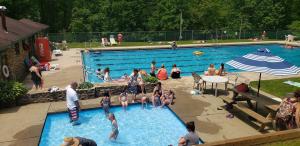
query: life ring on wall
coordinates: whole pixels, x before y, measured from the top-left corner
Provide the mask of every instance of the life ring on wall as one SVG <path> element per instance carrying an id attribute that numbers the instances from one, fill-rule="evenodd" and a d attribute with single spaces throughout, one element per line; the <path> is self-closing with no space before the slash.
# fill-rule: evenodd
<path id="1" fill-rule="evenodd" d="M 200 51 L 194 51 L 193 54 L 199 56 L 204 54 L 204 52 Z"/>
<path id="2" fill-rule="evenodd" d="M 9 69 L 7 65 L 3 65 L 2 68 L 2 72 L 4 76 L 4 77 L 8 78 L 9 76 Z"/>

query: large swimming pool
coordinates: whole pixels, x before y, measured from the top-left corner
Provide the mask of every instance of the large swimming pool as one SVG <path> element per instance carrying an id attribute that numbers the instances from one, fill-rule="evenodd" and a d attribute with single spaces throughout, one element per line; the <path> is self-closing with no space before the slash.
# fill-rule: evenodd
<path id="1" fill-rule="evenodd" d="M 191 72 L 196 72 L 202 75 L 206 69 L 207 70 L 209 64 L 215 64 L 216 68 L 219 68 L 220 64 L 228 61 L 237 57 L 247 54 L 247 53 L 255 51 L 260 48 L 266 48 L 270 49 L 273 54 L 277 55 L 298 66 L 300 66 L 300 48 L 286 49 L 282 46 L 273 44 L 275 45 L 253 45 L 231 46 L 216 46 L 212 47 L 190 48 L 179 48 L 174 50 L 168 49 L 137 50 L 115 51 L 102 51 L 83 53 L 83 61 L 86 68 L 88 70 L 86 78 L 89 81 L 94 83 L 97 82 L 103 82 L 96 77 L 95 71 L 99 68 L 103 69 L 109 67 L 111 71 L 111 77 L 115 79 L 121 77 L 125 73 L 130 74 L 133 68 L 136 68 L 146 70 L 148 73 L 150 70 L 150 64 L 154 59 L 158 65 L 155 66 L 159 67 L 164 63 L 168 71 L 170 71 L 173 64 L 177 64 L 177 65 L 182 71 L 182 75 L 185 76 L 191 75 Z M 205 53 L 200 56 L 193 55 L 193 51 L 201 51 Z M 226 65 L 225 67 L 229 72 L 233 72 L 238 70 Z"/>
<path id="2" fill-rule="evenodd" d="M 151 106 L 145 109 L 141 109 L 141 105 L 138 104 L 134 105 L 130 105 L 127 112 L 123 112 L 122 107 L 114 107 L 110 110 L 115 114 L 119 128 L 119 136 L 115 142 L 111 142 L 108 138 L 111 131 L 111 122 L 106 118 L 102 109 L 85 110 L 80 112 L 80 120 L 82 124 L 74 127 L 69 121 L 68 114 L 66 113 L 48 114 L 43 130 L 39 146 L 59 146 L 63 141 L 64 137 L 77 136 L 89 138 L 95 140 L 98 146 L 119 146 L 123 145 L 138 146 L 158 146 L 177 145 L 178 139 L 187 133 L 187 131 L 184 125 L 168 107 L 162 108 L 151 108 Z"/>

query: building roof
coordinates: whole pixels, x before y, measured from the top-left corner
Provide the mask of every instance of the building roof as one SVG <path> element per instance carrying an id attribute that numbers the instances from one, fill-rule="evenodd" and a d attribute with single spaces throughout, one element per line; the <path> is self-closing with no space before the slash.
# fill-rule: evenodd
<path id="1" fill-rule="evenodd" d="M 16 20 L 9 17 L 6 17 L 6 20 L 7 32 L 3 29 L 1 19 L 0 20 L 0 49 L 9 45 L 21 39 L 23 39 L 33 35 L 36 33 L 48 28 L 48 26 L 46 25 L 31 21 L 31 20 L 26 19 Z"/>
<path id="2" fill-rule="evenodd" d="M 48 25 L 43 24 L 32 21 L 28 19 L 24 19 L 24 18 L 18 21 L 20 21 L 21 22 L 36 29 L 38 31 L 40 31 L 48 28 Z"/>

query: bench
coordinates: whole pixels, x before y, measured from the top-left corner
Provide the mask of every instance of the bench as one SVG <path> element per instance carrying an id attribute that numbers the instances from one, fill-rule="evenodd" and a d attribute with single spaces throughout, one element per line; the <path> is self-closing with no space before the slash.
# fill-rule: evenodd
<path id="1" fill-rule="evenodd" d="M 220 96 L 220 97 L 223 101 L 224 103 L 229 104 L 234 103 L 234 100 L 226 96 Z"/>
<path id="2" fill-rule="evenodd" d="M 247 107 L 237 105 L 236 103 L 234 106 L 233 104 L 233 107 L 241 111 L 251 117 L 255 119 L 256 120 L 261 124 L 259 131 L 263 131 L 266 125 L 272 123 L 272 121 L 255 112 Z"/>
<path id="3" fill-rule="evenodd" d="M 232 90 L 232 91 L 237 93 L 238 95 L 236 96 L 241 95 L 241 96 L 240 98 L 236 98 L 236 101 L 247 101 L 247 105 L 248 104 L 250 108 L 254 108 L 253 107 L 251 100 L 255 101 L 253 100 L 256 99 L 256 96 L 253 95 L 249 92 L 240 92 L 238 91 L 234 88 L 230 90 Z M 256 111 L 257 109 L 257 101 L 256 103 Z"/>

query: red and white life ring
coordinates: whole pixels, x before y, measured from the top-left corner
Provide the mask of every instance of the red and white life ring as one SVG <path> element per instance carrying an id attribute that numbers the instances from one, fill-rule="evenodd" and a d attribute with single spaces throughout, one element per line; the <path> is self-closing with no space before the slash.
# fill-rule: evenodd
<path id="1" fill-rule="evenodd" d="M 2 72 L 5 78 L 8 78 L 10 73 L 9 74 L 9 69 L 7 65 L 3 65 L 2 68 Z"/>

